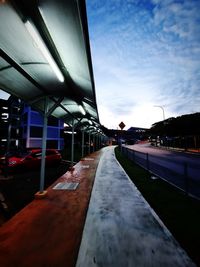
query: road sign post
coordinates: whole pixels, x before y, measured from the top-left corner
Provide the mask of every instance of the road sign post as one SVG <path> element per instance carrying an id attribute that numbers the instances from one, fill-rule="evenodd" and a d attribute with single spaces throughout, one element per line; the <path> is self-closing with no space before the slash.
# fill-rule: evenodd
<path id="1" fill-rule="evenodd" d="M 122 150 L 122 131 L 126 125 L 125 125 L 123 121 L 121 122 L 120 122 L 119 126 L 121 130 L 121 133 L 120 144 Z"/>

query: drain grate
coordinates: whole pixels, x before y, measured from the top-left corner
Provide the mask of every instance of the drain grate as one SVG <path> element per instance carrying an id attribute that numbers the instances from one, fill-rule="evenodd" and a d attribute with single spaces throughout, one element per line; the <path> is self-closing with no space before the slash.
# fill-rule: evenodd
<path id="1" fill-rule="evenodd" d="M 68 182 L 61 182 L 59 183 L 52 188 L 55 190 L 76 190 L 79 184 L 80 183 Z"/>

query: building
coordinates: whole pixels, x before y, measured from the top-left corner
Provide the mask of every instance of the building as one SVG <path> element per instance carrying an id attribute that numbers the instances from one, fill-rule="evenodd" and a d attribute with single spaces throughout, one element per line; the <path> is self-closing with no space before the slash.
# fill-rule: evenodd
<path id="1" fill-rule="evenodd" d="M 7 149 L 11 150 L 14 150 L 22 145 L 22 128 L 21 123 L 22 117 L 23 105 L 22 101 L 15 97 L 11 96 L 7 99 L 9 100 L 1 99 L 0 100 L 0 130 L 1 128 L 0 135 L 0 149 L 3 154 Z"/>
<path id="2" fill-rule="evenodd" d="M 148 138 L 147 132 L 147 128 L 135 127 L 131 127 L 127 130 L 126 135 L 126 142 L 129 144 L 133 144 L 137 142 L 138 141 L 144 140 Z"/>
<path id="3" fill-rule="evenodd" d="M 127 144 L 134 144 L 138 141 L 140 140 L 144 140 L 148 138 L 147 131 L 149 129 L 138 127 L 132 127 L 127 130 L 111 129 L 107 129 L 106 127 L 102 126 L 102 129 L 103 131 L 109 139 L 109 144 L 118 144 L 118 145 L 126 143 Z"/>
<path id="4" fill-rule="evenodd" d="M 43 122 L 43 116 L 35 110 L 31 109 L 31 107 L 27 105 L 24 106 L 23 115 L 22 127 L 23 131 L 23 146 L 27 148 L 34 147 L 42 147 Z M 47 137 L 47 148 L 55 148 L 59 150 L 63 149 L 64 145 L 63 131 L 64 127 L 64 123 L 62 120 L 58 120 L 57 118 L 51 116 L 48 118 Z"/>
<path id="5" fill-rule="evenodd" d="M 0 130 L 1 128 L 0 135 L 0 154 L 6 150 L 7 145 L 8 127 L 8 114 L 9 110 L 8 101 L 3 99 L 0 99 Z"/>
<path id="6" fill-rule="evenodd" d="M 19 99 L 11 95 L 7 100 L 5 99 L 0 99 L 0 154 L 2 154 L 8 150 L 10 151 L 18 149 L 22 149 L 34 147 L 42 147 L 43 118 L 41 114 L 34 110 L 29 106 Z M 64 124 L 62 120 L 58 120 L 57 118 L 51 116 L 48 118 L 47 137 L 47 148 L 55 148 L 61 150 L 64 146 L 64 141 L 63 134 Z"/>

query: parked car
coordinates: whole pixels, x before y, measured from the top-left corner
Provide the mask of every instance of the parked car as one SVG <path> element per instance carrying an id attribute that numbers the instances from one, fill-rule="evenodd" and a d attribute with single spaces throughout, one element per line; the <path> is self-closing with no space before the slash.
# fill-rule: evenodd
<path id="1" fill-rule="evenodd" d="M 31 149 L 24 152 L 20 152 L 15 154 L 11 156 L 5 156 L 0 158 L 0 169 L 4 174 L 7 169 L 7 172 L 11 173 L 19 171 L 32 170 L 39 169 L 41 165 L 42 151 L 42 149 Z M 52 166 L 60 163 L 62 158 L 60 153 L 55 149 L 47 149 L 46 151 L 45 162 L 45 166 Z"/>

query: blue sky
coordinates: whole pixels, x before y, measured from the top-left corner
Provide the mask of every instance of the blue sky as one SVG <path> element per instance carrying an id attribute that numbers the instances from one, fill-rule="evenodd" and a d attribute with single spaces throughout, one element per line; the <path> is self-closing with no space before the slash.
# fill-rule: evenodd
<path id="1" fill-rule="evenodd" d="M 132 126 L 145 127 L 149 127 L 155 122 L 163 119 L 163 114 L 162 109 L 154 106 L 159 106 L 163 107 L 166 118 L 189 113 L 200 112 L 200 0 L 179 0 L 175 1 L 169 0 L 86 0 L 93 67 L 99 115 L 101 124 L 109 128 L 117 128 L 119 123 L 122 121 L 126 124 L 126 129 Z"/>
<path id="2" fill-rule="evenodd" d="M 127 129 L 132 126 L 141 127 L 150 127 L 155 122 L 163 119 L 162 109 L 154 106 L 161 106 L 164 110 L 166 118 L 173 117 L 189 113 L 200 112 L 200 0 L 86 0 L 93 67 L 95 82 L 95 87 L 100 118 L 100 122 L 106 127 L 116 129 L 122 120 L 125 124 Z M 4 96 L 0 93 L 1 98 Z"/>

